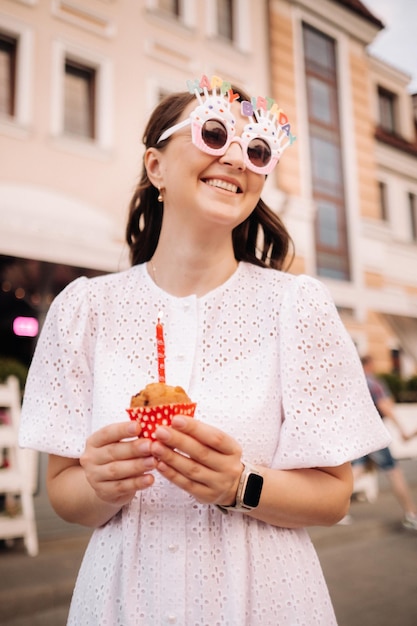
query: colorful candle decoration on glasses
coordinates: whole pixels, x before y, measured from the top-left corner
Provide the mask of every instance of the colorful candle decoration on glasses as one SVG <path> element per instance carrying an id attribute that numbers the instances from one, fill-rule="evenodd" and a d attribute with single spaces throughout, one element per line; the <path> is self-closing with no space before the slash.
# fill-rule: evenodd
<path id="1" fill-rule="evenodd" d="M 254 125 L 251 130 L 266 133 L 275 137 L 279 147 L 280 157 L 284 150 L 295 142 L 296 138 L 291 131 L 291 125 L 287 116 L 271 96 L 250 97 L 250 101 L 244 100 L 240 102 L 241 114 L 249 118 L 249 126 Z M 204 75 L 199 79 L 186 80 L 188 92 L 195 94 L 200 105 L 207 115 L 215 113 L 225 115 L 231 112 L 230 108 L 232 103 L 240 98 L 240 94 L 233 91 L 231 83 L 215 75 L 210 78 Z"/>
<path id="2" fill-rule="evenodd" d="M 165 384 L 165 346 L 163 330 L 163 326 L 161 322 L 162 316 L 161 311 L 158 315 L 156 327 L 157 356 L 158 368 L 158 381 Z"/>

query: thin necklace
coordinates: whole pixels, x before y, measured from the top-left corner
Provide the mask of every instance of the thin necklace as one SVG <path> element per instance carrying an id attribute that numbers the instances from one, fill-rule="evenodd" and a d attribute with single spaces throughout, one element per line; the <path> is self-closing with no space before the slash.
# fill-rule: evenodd
<path id="1" fill-rule="evenodd" d="M 151 266 L 153 277 L 155 283 L 157 286 L 156 273 L 156 269 L 152 259 L 149 260 Z"/>

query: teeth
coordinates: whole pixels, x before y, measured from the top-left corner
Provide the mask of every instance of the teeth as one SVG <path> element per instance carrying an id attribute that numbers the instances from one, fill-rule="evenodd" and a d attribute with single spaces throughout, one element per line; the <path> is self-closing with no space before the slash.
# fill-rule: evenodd
<path id="1" fill-rule="evenodd" d="M 224 189 L 233 193 L 237 193 L 238 192 L 238 188 L 237 186 L 233 184 L 220 179 L 209 179 L 205 181 L 209 185 L 223 189 Z"/>

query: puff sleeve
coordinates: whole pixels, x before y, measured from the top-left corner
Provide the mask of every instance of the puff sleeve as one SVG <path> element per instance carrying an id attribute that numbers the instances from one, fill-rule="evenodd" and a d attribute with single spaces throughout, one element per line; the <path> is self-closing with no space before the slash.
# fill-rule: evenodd
<path id="1" fill-rule="evenodd" d="M 37 344 L 26 384 L 22 410 L 19 434 L 19 445 L 67 457 L 78 458 L 84 449 L 85 441 L 91 430 L 92 388 L 92 370 L 90 362 L 93 338 L 89 316 L 88 295 L 88 278 L 82 277 L 69 284 L 54 300 L 48 312 Z"/>
<path id="2" fill-rule="evenodd" d="M 325 466 L 336 466 L 388 445 L 391 439 L 376 410 L 368 389 L 360 360 L 355 347 L 339 316 L 333 301 L 326 287 L 315 279 L 305 276 L 298 276 L 284 296 L 280 317 L 281 367 L 283 420 L 279 442 L 273 461 L 273 467 L 284 469 Z"/>

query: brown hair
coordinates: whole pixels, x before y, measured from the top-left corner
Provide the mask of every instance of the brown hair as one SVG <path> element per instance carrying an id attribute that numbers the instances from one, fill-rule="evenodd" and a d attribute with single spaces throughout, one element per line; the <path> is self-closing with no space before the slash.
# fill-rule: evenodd
<path id="1" fill-rule="evenodd" d="M 235 258 L 239 261 L 244 261 L 260 266 L 281 269 L 291 249 L 291 263 L 293 255 L 293 242 L 286 228 L 279 217 L 260 198 L 250 216 L 233 230 L 232 235 Z M 130 202 L 126 233 L 126 240 L 130 250 L 130 257 L 132 265 L 140 264 L 149 260 L 153 255 L 158 243 L 163 217 L 163 203 L 158 202 L 159 191 L 151 184 L 143 164 L 141 177 Z M 170 140 L 169 138 L 158 144 L 158 140 L 164 130 L 175 124 L 185 108 L 196 96 L 187 92 L 172 93 L 164 98 L 154 110 L 150 117 L 143 136 L 144 148 L 156 147 L 162 150 Z M 241 89 L 237 89 L 240 95 L 239 101 L 251 99 Z"/>

